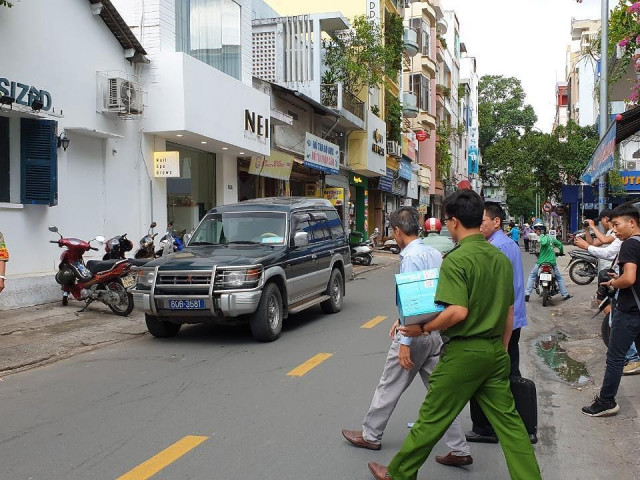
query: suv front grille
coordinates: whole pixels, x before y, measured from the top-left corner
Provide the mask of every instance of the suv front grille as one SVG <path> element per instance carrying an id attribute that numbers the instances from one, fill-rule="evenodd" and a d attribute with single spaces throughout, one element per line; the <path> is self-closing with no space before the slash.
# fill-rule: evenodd
<path id="1" fill-rule="evenodd" d="M 209 286 L 211 282 L 212 272 L 194 273 L 165 273 L 159 272 L 159 274 L 156 283 L 157 286 L 172 286 L 183 285 L 187 286 L 191 285 L 204 286 Z"/>

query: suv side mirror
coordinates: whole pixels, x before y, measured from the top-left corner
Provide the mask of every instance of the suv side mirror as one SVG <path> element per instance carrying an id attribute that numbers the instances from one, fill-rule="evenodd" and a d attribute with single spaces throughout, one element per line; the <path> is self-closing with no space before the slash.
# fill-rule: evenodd
<path id="1" fill-rule="evenodd" d="M 304 247 L 309 245 L 309 234 L 306 232 L 295 232 L 293 242 L 293 246 L 298 247 Z"/>

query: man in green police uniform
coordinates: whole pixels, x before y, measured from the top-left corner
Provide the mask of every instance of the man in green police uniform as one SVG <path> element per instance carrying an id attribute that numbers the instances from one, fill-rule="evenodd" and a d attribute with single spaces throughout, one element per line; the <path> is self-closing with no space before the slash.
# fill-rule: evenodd
<path id="1" fill-rule="evenodd" d="M 539 467 L 525 427 L 515 408 L 509 381 L 510 360 L 506 350 L 512 331 L 514 295 L 512 266 L 509 260 L 497 248 L 485 241 L 480 231 L 484 208 L 482 199 L 474 191 L 460 190 L 447 198 L 444 204 L 445 220 L 453 239 L 460 244 L 445 257 L 441 268 L 436 301 L 447 306 L 435 320 L 423 325 L 407 325 L 398 329 L 406 336 L 417 336 L 439 330 L 450 339 L 445 352 L 432 374 L 430 381 L 430 389 L 420 410 L 418 420 L 411 430 L 400 451 L 393 459 L 387 468 L 374 462 L 369 462 L 369 469 L 377 479 L 416 480 L 418 471 L 437 442 L 470 399 L 475 398 L 494 428 L 504 452 L 511 478 L 518 480 L 535 480 L 541 478 Z"/>

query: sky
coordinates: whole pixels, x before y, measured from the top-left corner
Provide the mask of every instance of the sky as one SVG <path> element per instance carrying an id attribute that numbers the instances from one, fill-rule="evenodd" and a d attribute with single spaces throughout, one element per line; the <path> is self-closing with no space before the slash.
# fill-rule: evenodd
<path id="1" fill-rule="evenodd" d="M 555 115 L 555 85 L 557 81 L 565 81 L 566 48 L 571 41 L 571 17 L 582 19 L 600 19 L 601 0 L 584 0 L 580 4 L 573 0 L 440 0 L 442 10 L 455 10 L 459 20 L 461 41 L 465 43 L 469 55 L 476 57 L 479 76 L 490 74 L 516 77 L 521 80 L 529 103 L 533 106 L 538 118 L 537 127 L 546 132 L 550 132 Z M 618 3 L 614 0 L 609 0 L 610 8 Z"/>

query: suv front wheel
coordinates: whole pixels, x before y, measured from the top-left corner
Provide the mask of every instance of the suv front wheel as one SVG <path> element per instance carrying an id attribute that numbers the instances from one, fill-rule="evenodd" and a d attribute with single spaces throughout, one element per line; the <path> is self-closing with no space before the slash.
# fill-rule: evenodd
<path id="1" fill-rule="evenodd" d="M 323 313 L 336 313 L 340 311 L 343 304 L 344 282 L 342 274 L 338 268 L 333 268 L 326 293 L 330 298 L 320 303 Z"/>
<path id="2" fill-rule="evenodd" d="M 176 336 L 181 328 L 181 324 L 174 323 L 167 321 L 161 319 L 161 318 L 147 314 L 145 314 L 145 320 L 148 330 L 154 337 L 159 338 L 168 338 Z"/>
<path id="3" fill-rule="evenodd" d="M 276 340 L 279 336 L 281 332 L 283 321 L 283 313 L 282 298 L 278 287 L 273 283 L 267 283 L 264 288 L 262 294 L 257 310 L 250 316 L 250 326 L 252 334 L 257 341 L 266 342 L 270 342 Z"/>

